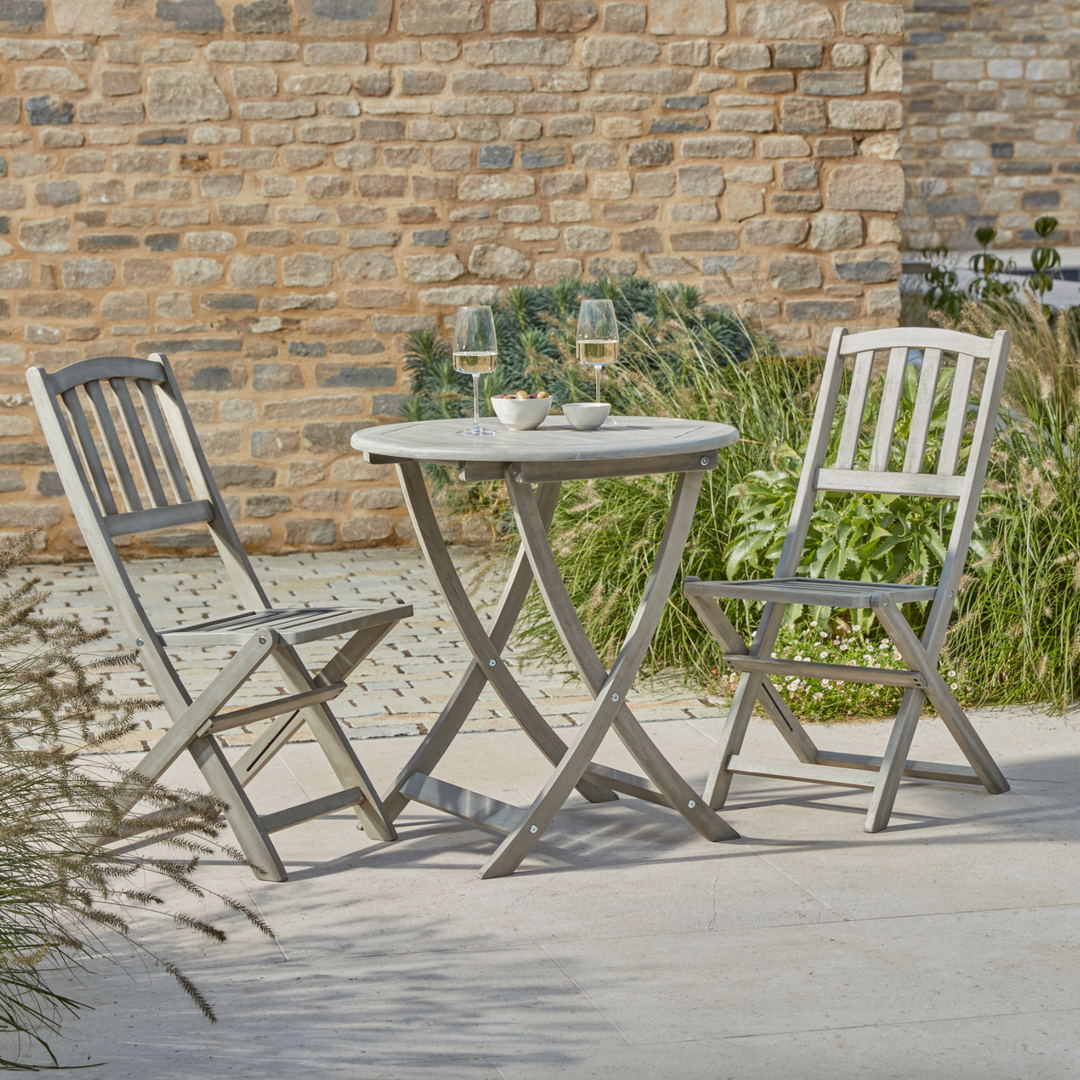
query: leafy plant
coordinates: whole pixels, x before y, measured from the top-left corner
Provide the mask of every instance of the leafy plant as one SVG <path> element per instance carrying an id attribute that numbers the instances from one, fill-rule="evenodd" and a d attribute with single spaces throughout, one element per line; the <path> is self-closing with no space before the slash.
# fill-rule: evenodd
<path id="1" fill-rule="evenodd" d="M 54 988 L 57 973 L 77 971 L 90 952 L 108 951 L 110 938 L 132 946 L 170 973 L 209 1020 L 215 1019 L 211 1004 L 173 961 L 154 952 L 132 935 L 132 917 L 138 911 L 159 912 L 179 928 L 221 941 L 225 932 L 204 918 L 173 909 L 153 885 L 154 878 L 203 900 L 210 895 L 269 935 L 267 924 L 245 905 L 195 882 L 200 857 L 223 852 L 243 862 L 243 856 L 221 843 L 223 805 L 209 795 L 168 789 L 124 769 L 103 764 L 99 755 L 132 729 L 133 711 L 156 704 L 146 699 L 107 700 L 87 654 L 106 633 L 86 631 L 75 617 L 51 618 L 38 613 L 46 595 L 31 581 L 0 591 L 0 1032 L 17 1038 L 26 1051 L 35 1046 L 57 1064 L 47 1039 L 58 1032 L 63 1016 L 81 1009 L 81 1003 Z M 132 784 L 155 816 L 142 832 L 119 810 L 118 799 Z M 0 576 L 29 552 L 32 536 L 0 548 Z M 0 1059 L 0 1068 L 33 1068 L 13 1059 Z M 97 839 L 123 846 L 99 847 Z"/>
<path id="2" fill-rule="evenodd" d="M 1031 250 L 1031 260 L 1034 272 L 1028 277 L 1028 286 L 1042 300 L 1046 292 L 1053 288 L 1054 272 L 1061 264 L 1060 254 L 1053 245 L 1043 244 Z M 1042 216 L 1035 221 L 1034 226 L 1037 235 L 1044 241 L 1048 240 L 1059 224 L 1056 219 L 1050 216 Z M 1050 311 L 1044 306 L 1044 313 L 1049 317 Z"/>
<path id="3" fill-rule="evenodd" d="M 992 227 L 985 226 L 976 230 L 975 237 L 982 247 L 982 252 L 971 256 L 969 260 L 970 269 L 977 275 L 968 286 L 968 296 L 984 303 L 998 303 L 1006 301 L 1014 297 L 1017 291 L 1017 284 L 1011 280 L 1003 280 L 1001 275 L 1013 270 L 1016 265 L 1010 259 L 1008 263 L 988 250 L 996 237 L 998 231 Z"/>
<path id="4" fill-rule="evenodd" d="M 931 249 L 925 249 L 921 252 L 924 258 L 931 261 L 930 270 L 924 274 L 924 279 L 928 286 L 925 293 L 925 302 L 930 309 L 941 311 L 948 319 L 959 319 L 965 296 L 959 286 L 959 280 L 956 271 L 950 267 L 946 261 L 949 253 L 946 247 L 939 245 Z"/>

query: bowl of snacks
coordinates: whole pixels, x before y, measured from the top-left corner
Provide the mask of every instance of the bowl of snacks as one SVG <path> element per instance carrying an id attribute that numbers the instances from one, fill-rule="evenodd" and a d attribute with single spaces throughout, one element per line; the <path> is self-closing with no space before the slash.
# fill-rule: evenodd
<path id="1" fill-rule="evenodd" d="M 515 394 L 495 395 L 491 400 L 497 418 L 510 429 L 516 431 L 536 429 L 547 417 L 552 403 L 550 395 L 544 390 L 531 395 L 522 390 Z"/>

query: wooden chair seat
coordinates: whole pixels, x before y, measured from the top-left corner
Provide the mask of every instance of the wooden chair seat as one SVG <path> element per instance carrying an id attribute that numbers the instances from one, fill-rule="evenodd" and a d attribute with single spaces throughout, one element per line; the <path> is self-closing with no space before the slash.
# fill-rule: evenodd
<path id="1" fill-rule="evenodd" d="M 327 608 L 323 607 L 256 610 L 171 628 L 157 634 L 161 643 L 172 648 L 244 645 L 256 632 L 274 631 L 285 644 L 295 646 L 396 621 L 401 618 L 399 605 L 386 605 L 381 608 Z"/>
<path id="2" fill-rule="evenodd" d="M 902 777 L 982 784 L 991 794 L 1006 791 L 1009 785 L 938 670 L 938 660 L 963 573 L 994 434 L 1009 347 L 1009 334 L 1000 330 L 992 341 L 938 328 L 903 328 L 850 335 L 842 328 L 833 332 L 808 445 L 775 577 L 741 582 L 686 580 L 683 591 L 739 679 L 703 798 L 715 809 L 725 805 L 734 775 L 753 775 L 868 788 L 873 791 L 864 829 L 872 833 L 886 828 Z M 956 506 L 940 578 L 932 584 L 828 580 L 797 576 L 819 491 L 955 500 Z M 820 751 L 772 680 L 792 677 L 904 687 L 886 749 L 881 757 Z M 871 610 L 906 668 L 898 670 L 775 656 L 774 649 L 788 605 Z M 907 760 L 915 729 L 927 700 L 934 706 L 967 759 L 969 767 Z M 759 705 L 772 721 L 798 761 L 780 762 L 741 752 L 754 706 Z M 717 601 L 723 599 L 765 604 L 753 641 L 746 643 Z M 930 604 L 924 632 L 918 636 L 900 608 L 913 603 Z M 876 418 L 867 415 L 874 379 L 883 368 Z M 906 430 L 897 431 L 904 401 L 911 407 Z M 977 367 L 985 360 L 985 370 L 978 388 Z"/>

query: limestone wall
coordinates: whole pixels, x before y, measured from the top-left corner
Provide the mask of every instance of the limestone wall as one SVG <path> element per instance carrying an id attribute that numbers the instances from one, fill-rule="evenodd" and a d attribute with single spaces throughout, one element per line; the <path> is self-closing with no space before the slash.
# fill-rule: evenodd
<path id="1" fill-rule="evenodd" d="M 1004 0 L 906 0 L 904 104 L 907 124 L 904 134 L 904 169 L 910 186 L 903 222 L 906 246 L 915 249 L 942 244 L 954 251 L 977 249 L 973 230 L 987 224 L 998 229 L 998 247 L 1033 246 L 1037 241 L 1032 222 L 1047 213 L 1061 222 L 1055 238 L 1060 246 L 1080 246 L 1080 140 L 1080 8 L 1075 0 L 1042 0 L 1036 4 Z"/>
<path id="2" fill-rule="evenodd" d="M 24 392 L 26 365 L 60 366 L 91 355 L 167 353 L 179 372 L 195 419 L 246 542 L 262 550 L 395 542 L 409 534 L 392 474 L 363 464 L 347 445 L 352 430 L 393 417 L 407 389 L 400 351 L 404 332 L 441 324 L 461 302 L 493 299 L 509 285 L 612 270 L 698 284 L 719 302 L 740 296 L 792 350 L 818 346 L 837 320 L 858 328 L 895 321 L 903 176 L 899 163 L 902 7 L 859 0 L 654 0 L 643 2 L 411 0 L 0 0 L 0 529 L 47 525 L 49 553 L 75 553 L 79 542 Z M 148 537 L 134 542 L 136 552 L 179 541 Z"/>

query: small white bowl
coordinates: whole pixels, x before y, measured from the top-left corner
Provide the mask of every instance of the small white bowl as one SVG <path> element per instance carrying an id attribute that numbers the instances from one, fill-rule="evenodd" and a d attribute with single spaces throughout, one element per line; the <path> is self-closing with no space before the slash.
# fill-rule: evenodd
<path id="1" fill-rule="evenodd" d="M 516 431 L 536 429 L 547 417 L 552 403 L 551 397 L 526 399 L 493 397 L 491 403 L 498 419 L 510 429 Z"/>
<path id="2" fill-rule="evenodd" d="M 562 410 L 565 417 L 573 428 L 585 431 L 598 429 L 608 417 L 611 407 L 609 403 L 580 402 L 563 404 Z"/>

